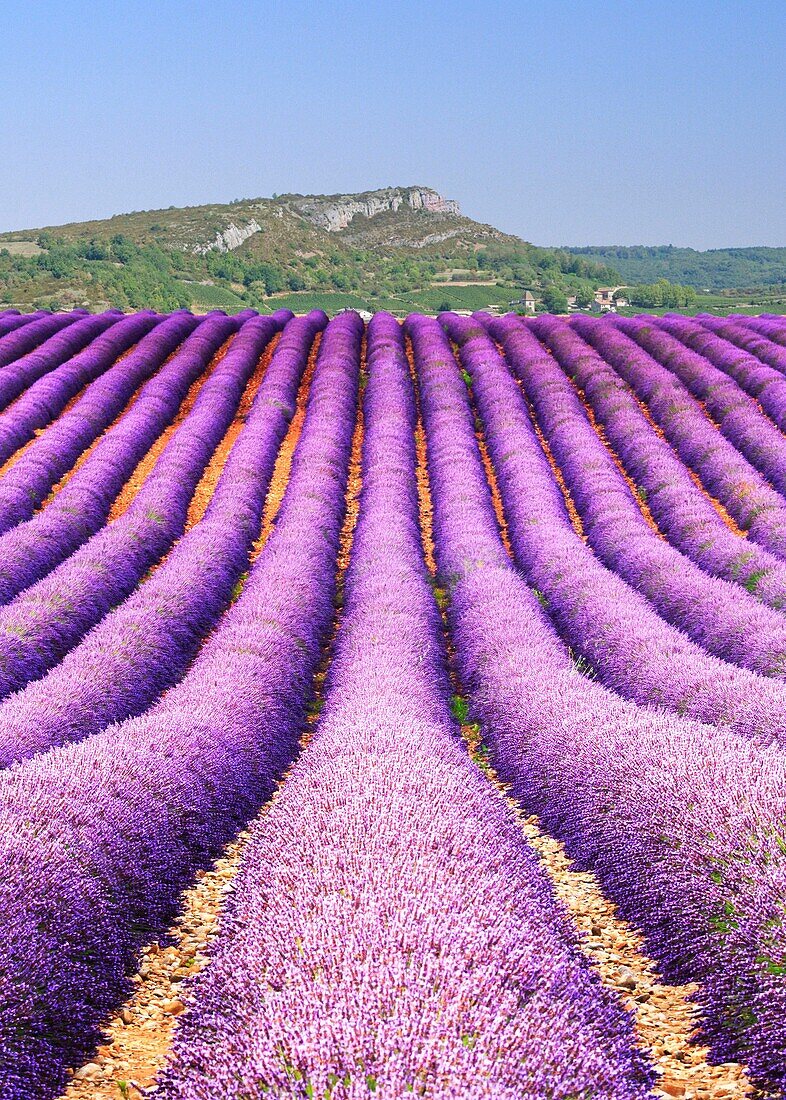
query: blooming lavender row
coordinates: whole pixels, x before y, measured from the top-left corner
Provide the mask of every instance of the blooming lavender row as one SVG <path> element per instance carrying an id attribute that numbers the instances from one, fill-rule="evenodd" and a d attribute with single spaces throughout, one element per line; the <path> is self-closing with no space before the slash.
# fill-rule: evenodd
<path id="1" fill-rule="evenodd" d="M 17 524 L 0 536 L 0 603 L 5 603 L 47 574 L 101 528 L 106 521 L 115 497 L 157 437 L 175 416 L 191 384 L 203 372 L 223 343 L 237 330 L 239 322 L 221 315 L 208 316 L 185 340 L 155 376 L 145 384 L 129 410 L 104 436 L 52 501 L 35 516 Z M 79 451 L 84 432 L 92 432 L 106 413 L 101 407 L 107 383 L 114 392 L 114 402 L 120 399 L 112 376 L 116 370 L 124 372 L 117 381 L 127 389 L 126 364 L 140 356 L 127 370 L 151 373 L 167 354 L 173 337 L 161 327 L 146 337 L 130 355 L 96 382 L 63 420 L 74 429 L 61 431 L 59 420 L 0 482 L 0 504 L 13 505 L 21 492 L 21 511 L 27 511 L 66 463 L 65 455 Z M 88 414 L 98 404 L 96 420 Z"/>
<path id="2" fill-rule="evenodd" d="M 786 606 L 786 563 L 727 525 L 706 495 L 695 485 L 677 452 L 652 426 L 632 391 L 608 362 L 619 355 L 637 360 L 643 374 L 651 361 L 647 353 L 605 320 L 576 317 L 571 325 L 600 355 L 576 348 L 571 359 L 573 377 L 622 463 L 637 486 L 658 525 L 672 543 L 709 573 L 743 584 L 747 590 L 774 608 Z M 692 433 L 687 439 L 687 449 L 696 449 L 700 441 Z M 554 330 L 554 339 L 561 339 L 561 330 Z M 706 450 L 702 453 L 705 462 L 709 459 Z"/>
<path id="3" fill-rule="evenodd" d="M 180 892 L 263 803 L 296 750 L 314 672 L 333 611 L 335 564 L 342 521 L 357 389 L 362 322 L 353 314 L 336 318 L 324 333 L 304 426 L 279 520 L 241 595 L 184 679 L 148 712 L 78 743 L 42 755 L 0 775 L 0 866 L 9 871 L 0 880 L 0 1085 L 7 1100 L 48 1100 L 66 1085 L 66 1068 L 77 1064 L 93 1050 L 104 1017 L 132 987 L 127 976 L 141 945 L 160 935 L 174 917 Z"/>
<path id="4" fill-rule="evenodd" d="M 55 314 L 43 313 L 28 325 L 21 326 L 15 325 L 13 331 L 0 343 L 0 367 L 4 367 L 33 349 L 60 331 L 84 318 L 87 313 L 83 310 L 65 314 Z"/>
<path id="5" fill-rule="evenodd" d="M 786 345 L 786 327 L 783 323 L 783 318 L 765 314 L 760 316 L 750 317 L 742 315 L 730 315 L 729 320 L 733 320 L 753 331 L 767 337 L 771 341 L 782 346 Z"/>
<path id="6" fill-rule="evenodd" d="M 584 338 L 592 342 L 647 407 L 650 415 L 688 467 L 698 475 L 706 488 L 727 510 L 729 514 L 750 539 L 781 558 L 786 557 L 786 503 L 761 474 L 715 426 L 689 388 L 651 352 L 660 347 L 663 356 L 688 365 L 697 376 L 706 370 L 720 374 L 707 362 L 646 320 L 614 317 L 593 328 L 575 318 L 572 322 Z M 621 331 L 621 322 L 635 321 L 634 328 Z M 651 346 L 649 350 L 644 345 L 645 337 Z M 602 348 L 597 341 L 602 333 Z"/>
<path id="7" fill-rule="evenodd" d="M 205 634 L 215 625 L 248 563 L 249 553 L 258 534 L 265 495 L 278 450 L 294 411 L 298 384 L 315 336 L 328 321 L 322 312 L 289 321 L 278 344 L 247 419 L 222 472 L 204 518 L 183 537 L 153 575 L 93 629 L 50 673 L 8 698 L 0 707 L 0 768 L 60 744 L 89 737 L 111 723 L 144 711 L 153 699 L 182 676 Z"/>
<path id="8" fill-rule="evenodd" d="M 764 371 L 776 377 L 778 388 L 786 388 L 786 381 L 777 372 L 748 356 L 755 365 L 743 371 L 734 370 L 735 358 L 746 354 L 726 342 L 727 354 L 715 354 L 723 341 L 685 319 L 686 328 L 674 319 L 649 318 L 645 317 L 616 318 L 615 322 L 680 379 L 703 405 L 723 434 L 781 494 L 786 492 L 786 441 L 778 427 L 761 409 L 776 412 L 781 396 L 769 382 L 756 399 L 741 388 L 745 377 L 753 378 L 750 389 L 757 390 L 756 374 Z M 727 364 L 724 370 L 711 360 L 711 356 Z M 676 333 L 682 333 L 692 346 L 679 339 Z M 702 349 L 700 353 L 693 348 L 694 343 Z M 696 338 L 694 328 L 700 333 Z"/>
<path id="9" fill-rule="evenodd" d="M 718 333 L 717 328 L 721 328 L 728 332 L 728 326 L 722 321 L 717 327 L 713 324 L 703 324 L 690 318 L 675 314 L 668 314 L 656 320 L 658 325 L 700 355 L 734 382 L 741 391 L 759 404 L 751 406 L 773 434 L 771 420 L 780 430 L 786 426 L 786 379 L 781 371 L 768 365 L 758 356 L 750 353 Z M 729 391 L 737 399 L 737 395 L 731 387 Z M 763 417 L 761 409 L 768 415 Z"/>
<path id="10" fill-rule="evenodd" d="M 174 332 L 164 322 L 142 339 L 130 353 L 115 363 L 88 386 L 73 406 L 62 414 L 39 439 L 35 440 L 0 481 L 0 534 L 33 515 L 59 480 L 70 470 L 82 453 L 108 428 L 129 402 L 139 387 L 153 375 L 170 353 L 173 340 L 179 342 L 189 334 L 190 318 L 176 317 Z M 197 348 L 205 353 L 201 357 L 203 368 L 218 348 L 237 328 L 236 322 L 221 314 L 209 318 L 192 331 L 193 344 L 181 348 L 189 358 Z M 132 446 L 133 455 L 121 443 L 119 457 L 121 465 L 115 477 L 110 477 L 107 487 L 112 499 L 148 448 Z M 105 455 L 118 437 L 129 437 L 129 426 L 127 422 L 109 434 L 110 443 L 105 440 L 100 461 L 102 473 L 110 473 L 112 459 Z M 138 401 L 129 414 L 132 432 L 145 421 L 136 415 Z M 198 338 L 203 325 L 209 326 L 204 340 Z M 127 453 L 130 459 L 137 455 L 136 461 L 122 462 Z"/>
<path id="11" fill-rule="evenodd" d="M 446 343 L 435 322 L 410 318 L 428 439 L 437 562 L 450 591 L 450 619 L 460 675 L 492 752 L 493 763 L 521 803 L 562 840 L 580 868 L 592 870 L 624 918 L 636 923 L 669 982 L 698 981 L 704 1035 L 719 1060 L 741 1060 L 772 1097 L 786 1095 L 786 938 L 783 905 L 786 884 L 786 756 L 780 746 L 755 745 L 725 731 L 672 715 L 640 709 L 576 673 L 533 593 L 505 561 L 477 451 L 466 391 Z M 666 674 L 679 680 L 683 667 L 677 659 Z M 497 467 L 502 480 L 509 461 Z M 499 402 L 503 413 L 511 400 Z"/>
<path id="12" fill-rule="evenodd" d="M 709 314 L 698 314 L 695 319 L 696 323 L 700 324 L 711 332 L 756 357 L 764 363 L 782 373 L 786 373 L 786 349 L 762 333 L 753 330 L 735 317 L 720 318 Z"/>
<path id="13" fill-rule="evenodd" d="M 32 440 L 38 432 L 57 418 L 69 401 L 78 395 L 83 388 L 112 366 L 118 354 L 118 346 L 122 352 L 130 346 L 129 338 L 134 341 L 144 334 L 147 318 L 133 316 L 117 322 L 122 328 L 119 340 L 112 339 L 112 332 L 105 333 L 84 350 L 37 379 L 0 416 L 0 462 L 5 462 L 20 448 Z M 199 322 L 189 314 L 181 313 L 162 321 L 159 328 L 171 342 L 171 351 Z"/>
<path id="14" fill-rule="evenodd" d="M 766 675 L 786 677 L 786 617 L 764 605 L 731 581 L 709 575 L 658 535 L 648 523 L 609 452 L 590 423 L 574 389 L 560 366 L 573 378 L 601 359 L 565 322 L 548 316 L 537 320 L 529 331 L 514 317 L 497 320 L 488 319 L 489 328 L 504 344 L 506 357 L 525 392 L 581 518 L 588 541 L 603 563 L 649 599 L 659 614 L 709 652 L 741 666 Z M 489 344 L 484 336 L 474 337 L 478 323 L 452 316 L 446 323 L 449 335 L 466 348 L 466 356 L 479 355 L 479 371 Z M 535 332 L 553 352 L 553 357 L 545 353 L 531 332 Z M 786 592 L 779 593 L 786 603 Z"/>
<path id="15" fill-rule="evenodd" d="M 9 310 L 4 312 L 0 316 L 0 339 L 10 333 L 24 326 L 49 315 L 47 311 L 41 310 L 28 314 L 21 314 L 17 311 Z"/>
<path id="16" fill-rule="evenodd" d="M 191 498 L 206 465 L 233 418 L 244 389 L 264 347 L 291 313 L 284 311 L 267 317 L 257 317 L 243 324 L 230 349 L 205 382 L 192 409 L 168 443 L 129 508 L 115 521 L 98 532 L 59 566 L 0 609 L 0 698 L 44 674 L 119 602 L 127 597 L 145 574 L 183 533 Z"/>
<path id="17" fill-rule="evenodd" d="M 66 373 L 74 362 L 81 362 L 84 357 L 94 358 L 98 352 L 105 351 L 108 365 L 161 320 L 155 313 L 146 312 L 126 318 L 116 310 L 98 315 L 78 317 L 75 322 L 50 337 L 38 347 L 12 362 L 0 370 L 0 410 L 4 409 L 26 389 L 46 374 L 60 367 L 59 377 Z M 44 385 L 38 387 L 38 393 L 46 390 Z"/>
<path id="18" fill-rule="evenodd" d="M 645 1097 L 651 1076 L 634 1045 L 630 1020 L 591 973 L 537 859 L 525 843 L 515 817 L 463 751 L 451 713 L 437 609 L 429 587 L 418 528 L 412 387 L 400 327 L 391 316 L 377 313 L 368 326 L 361 507 L 347 579 L 346 599 L 323 717 L 272 808 L 253 828 L 211 963 L 197 983 L 195 1007 L 178 1024 L 174 1052 L 160 1092 L 163 1100 L 213 1100 L 264 1096 L 365 1096 L 494 1097 Z"/>
<path id="19" fill-rule="evenodd" d="M 643 596 L 602 564 L 572 528 L 562 496 L 536 436 L 521 394 L 496 348 L 479 323 L 472 323 L 462 349 L 462 362 L 470 374 L 481 418 L 488 431 L 488 447 L 496 469 L 512 547 L 526 578 L 539 592 L 561 634 L 605 685 L 642 705 L 664 707 L 727 727 L 749 738 L 786 740 L 786 685 L 715 657 L 690 640 L 685 633 L 664 621 Z M 446 324 L 455 325 L 448 315 L 442 315 Z"/>

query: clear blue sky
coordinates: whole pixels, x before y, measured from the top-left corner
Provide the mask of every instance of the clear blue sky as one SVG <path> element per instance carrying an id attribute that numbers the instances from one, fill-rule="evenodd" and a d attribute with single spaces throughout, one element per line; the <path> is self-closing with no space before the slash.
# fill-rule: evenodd
<path id="1" fill-rule="evenodd" d="M 221 0 L 93 2 L 89 0 L 5 0 L 0 37 L 0 230 L 53 224 L 131 210 L 281 193 L 354 191 L 392 184 L 427 183 L 460 200 L 467 214 L 541 244 L 670 243 L 709 247 L 786 243 L 786 2 L 782 0 L 580 0 L 336 2 Z"/>

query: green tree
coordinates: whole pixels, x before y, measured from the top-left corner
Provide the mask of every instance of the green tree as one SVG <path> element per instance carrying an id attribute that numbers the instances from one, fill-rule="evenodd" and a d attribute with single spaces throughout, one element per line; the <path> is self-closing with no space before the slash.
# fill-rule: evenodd
<path id="1" fill-rule="evenodd" d="M 545 288 L 542 296 L 543 300 L 543 304 L 547 312 L 555 314 L 567 313 L 568 307 L 567 298 L 564 292 L 558 287 L 554 285 L 550 285 Z"/>

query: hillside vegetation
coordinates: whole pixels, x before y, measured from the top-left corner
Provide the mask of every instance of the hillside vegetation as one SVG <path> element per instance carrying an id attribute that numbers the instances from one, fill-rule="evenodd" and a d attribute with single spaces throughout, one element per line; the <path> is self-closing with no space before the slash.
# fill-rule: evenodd
<path id="1" fill-rule="evenodd" d="M 536 292 L 552 286 L 590 300 L 594 287 L 617 280 L 616 272 L 594 260 L 562 250 L 540 248 L 462 215 L 458 204 L 425 187 L 406 187 L 346 195 L 322 196 L 285 195 L 203 206 L 134 212 L 100 220 L 0 234 L 0 303 L 4 306 L 66 308 L 74 307 L 169 310 L 180 307 L 237 309 L 249 306 L 265 312 L 285 305 L 307 308 L 326 299 L 350 305 L 355 298 L 371 309 L 384 307 L 403 313 L 416 308 L 507 306 L 526 287 Z"/>
<path id="2" fill-rule="evenodd" d="M 633 284 L 652 284 L 662 279 L 691 286 L 699 290 L 747 290 L 771 288 L 786 292 L 786 247 L 751 247 L 700 251 L 668 245 L 652 247 L 642 246 L 606 246 L 572 247 L 566 250 L 572 254 L 613 268 L 619 273 L 623 282 Z"/>

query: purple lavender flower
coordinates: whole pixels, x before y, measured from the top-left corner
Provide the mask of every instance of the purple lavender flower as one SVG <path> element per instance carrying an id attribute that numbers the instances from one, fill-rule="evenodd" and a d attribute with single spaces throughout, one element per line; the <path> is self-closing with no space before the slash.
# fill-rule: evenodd
<path id="1" fill-rule="evenodd" d="M 145 715 L 6 771 L 0 778 L 0 904 L 5 917 L 0 926 L 0 1086 L 8 1100 L 48 1100 L 66 1085 L 66 1067 L 79 1064 L 96 1045 L 102 1020 L 129 990 L 128 972 L 141 945 L 163 932 L 174 915 L 181 890 L 259 808 L 295 752 L 322 643 L 333 615 L 334 578 L 357 392 L 362 323 L 355 313 L 336 318 L 325 330 L 303 430 L 277 525 L 236 603 L 201 652 L 188 675 Z"/>
<path id="2" fill-rule="evenodd" d="M 786 932 L 783 908 L 786 878 L 786 755 L 781 747 L 756 745 L 724 730 L 634 706 L 576 672 L 535 595 L 511 567 L 501 545 L 478 451 L 465 387 L 447 342 L 436 321 L 411 317 L 407 326 L 413 338 L 427 434 L 438 567 L 450 590 L 450 618 L 461 680 L 471 691 L 474 718 L 481 722 L 497 769 L 527 809 L 538 814 L 581 867 L 592 870 L 623 916 L 639 926 L 668 981 L 699 981 L 704 1033 L 719 1060 L 743 1060 L 769 1096 L 786 1091 Z M 485 393 L 496 394 L 500 415 L 506 418 L 512 399 L 489 382 Z M 668 676 L 680 680 L 682 661 L 673 661 Z M 497 463 L 502 485 L 511 459 Z"/>
<path id="3" fill-rule="evenodd" d="M 113 607 L 127 597 L 147 571 L 183 532 L 191 497 L 212 454 L 232 420 L 246 384 L 263 350 L 285 318 L 276 316 L 246 320 L 227 353 L 202 387 L 191 411 L 168 442 L 128 510 L 113 523 L 103 528 L 56 568 L 0 609 L 0 698 L 41 676 L 57 662 Z"/>
<path id="4" fill-rule="evenodd" d="M 294 411 L 298 384 L 316 333 L 328 322 L 324 313 L 316 312 L 288 322 L 242 430 L 223 469 L 204 518 L 185 535 L 151 577 L 94 628 L 49 674 L 8 698 L 0 708 L 0 767 L 63 743 L 85 738 L 116 721 L 143 712 L 153 699 L 182 676 L 202 640 L 228 604 L 259 531 L 265 495 L 278 449 Z"/>
<path id="5" fill-rule="evenodd" d="M 209 966 L 197 983 L 195 1008 L 180 1020 L 173 1060 L 163 1080 L 162 1100 L 260 1098 L 267 1095 L 353 1097 L 367 1095 L 494 1098 L 645 1097 L 652 1075 L 634 1046 L 631 1024 L 576 950 L 576 939 L 513 815 L 463 749 L 450 710 L 439 615 L 428 585 L 418 527 L 412 387 L 399 324 L 378 312 L 367 328 L 369 379 L 364 398 L 363 490 L 346 588 L 346 601 L 322 720 L 272 808 L 253 828 L 231 905 Z"/>
<path id="6" fill-rule="evenodd" d="M 779 386 L 786 386 L 786 381 L 775 372 L 727 343 L 725 347 L 728 351 L 721 354 L 716 346 L 726 343 L 687 319 L 628 318 L 617 317 L 615 323 L 670 370 L 703 405 L 722 433 L 745 458 L 781 493 L 786 489 L 786 440 L 755 399 L 738 385 L 747 379 L 751 389 L 775 411 L 774 401 L 780 406 L 781 394 L 773 392 L 771 401 L 767 396 L 770 384 L 777 380 Z M 678 332 L 691 341 L 690 347 L 677 337 Z M 717 363 L 708 359 L 704 352 L 712 354 Z M 776 553 L 783 554 L 782 548 L 771 546 Z M 703 351 L 700 355 L 694 349 L 694 344 Z M 721 361 L 726 365 L 723 370 L 718 365 Z M 762 385 L 767 370 L 769 374 Z"/>

